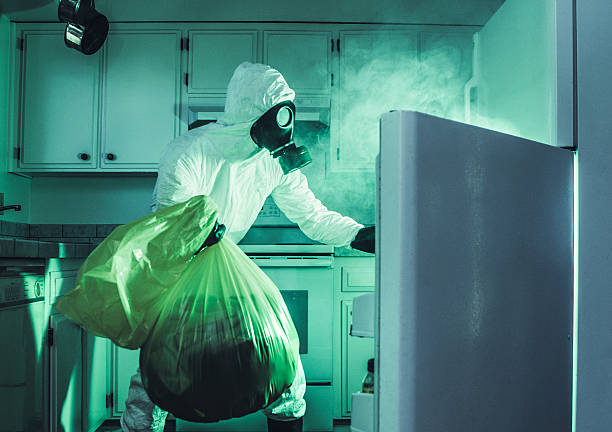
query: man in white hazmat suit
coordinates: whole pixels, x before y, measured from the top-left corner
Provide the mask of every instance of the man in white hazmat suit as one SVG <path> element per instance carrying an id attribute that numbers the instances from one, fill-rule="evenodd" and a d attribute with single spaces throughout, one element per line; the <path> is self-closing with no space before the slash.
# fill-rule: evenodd
<path id="1" fill-rule="evenodd" d="M 154 193 L 153 210 L 169 206 L 202 194 L 210 196 L 218 207 L 218 220 L 227 227 L 225 235 L 237 244 L 253 224 L 267 196 L 271 194 L 278 207 L 312 239 L 335 246 L 348 246 L 374 253 L 374 227 L 366 228 L 352 219 L 329 210 L 313 195 L 304 176 L 298 168 L 311 160 L 304 147 L 295 148 L 291 139 L 295 109 L 292 102 L 295 94 L 279 72 L 266 65 L 245 62 L 238 66 L 229 83 L 224 113 L 217 122 L 193 130 L 172 141 L 162 157 Z M 268 431 L 301 431 L 306 405 L 303 397 L 307 385 L 300 361 L 293 384 L 279 399 L 262 411 L 268 418 Z M 131 379 L 127 403 L 120 423 L 124 431 L 163 431 L 166 413 L 150 401 L 144 389 L 139 371 Z"/>

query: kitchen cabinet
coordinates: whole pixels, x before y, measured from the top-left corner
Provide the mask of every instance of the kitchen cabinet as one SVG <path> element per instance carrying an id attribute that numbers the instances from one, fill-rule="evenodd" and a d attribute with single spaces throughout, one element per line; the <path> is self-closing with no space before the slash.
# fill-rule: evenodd
<path id="1" fill-rule="evenodd" d="M 297 97 L 313 95 L 329 95 L 331 87 L 331 32 L 327 31 L 264 31 L 264 63 L 269 65 L 280 71 L 290 86 L 296 93 Z"/>
<path id="2" fill-rule="evenodd" d="M 103 49 L 90 57 L 66 48 L 62 41 L 64 27 L 53 24 L 21 24 L 16 27 L 23 43 L 17 42 L 23 48 L 18 71 L 21 77 L 21 92 L 16 99 L 20 101 L 21 116 L 17 120 L 18 132 L 13 161 L 13 171 L 32 172 L 55 172 L 155 171 L 164 146 L 179 134 L 181 93 L 180 78 L 181 58 L 179 30 L 158 26 L 113 24 Z"/>
<path id="3" fill-rule="evenodd" d="M 106 378 L 107 354 L 107 340 L 87 334 L 79 326 L 63 315 L 52 315 L 50 319 L 50 326 L 53 330 L 53 343 L 50 347 L 50 370 L 51 432 L 59 431 L 80 431 L 93 432 L 107 419 L 106 396 L 107 382 Z"/>
<path id="4" fill-rule="evenodd" d="M 180 79 L 180 30 L 144 29 L 140 30 L 124 29 L 116 29 L 109 32 L 104 51 L 103 86 L 103 108 L 100 161 L 100 167 L 104 169 L 156 169 L 164 146 L 179 134 Z"/>
<path id="5" fill-rule="evenodd" d="M 341 413 L 343 417 L 351 414 L 351 395 L 362 390 L 362 381 L 367 372 L 367 363 L 369 359 L 374 357 L 374 339 L 351 336 L 351 331 L 352 315 L 353 309 L 351 300 L 341 301 L 341 311 L 342 351 L 341 355 L 342 361 Z"/>
<path id="6" fill-rule="evenodd" d="M 109 365 L 108 359 L 109 345 L 110 343 L 108 339 L 94 336 L 86 332 L 83 332 L 83 375 L 84 379 L 83 386 L 83 431 L 94 432 L 106 420 L 109 414 L 107 405 L 108 383 L 108 374 L 107 370 Z"/>
<path id="7" fill-rule="evenodd" d="M 448 27 L 437 30 L 421 26 L 412 30 L 340 30 L 338 59 L 338 84 L 334 86 L 332 112 L 330 162 L 332 171 L 373 171 L 379 144 L 378 120 L 381 114 L 389 110 L 404 109 L 418 110 L 441 116 L 460 120 L 464 118 L 464 87 L 472 75 L 473 28 Z"/>
<path id="8" fill-rule="evenodd" d="M 357 296 L 375 290 L 375 262 L 374 257 L 335 257 L 334 296 L 334 333 L 333 337 L 334 347 L 334 418 L 348 418 L 351 414 L 351 394 L 361 390 L 362 380 L 367 371 L 367 360 L 374 357 L 374 340 L 369 338 L 362 338 L 351 336 L 350 332 L 352 320 L 352 299 Z"/>
<path id="9" fill-rule="evenodd" d="M 50 350 L 50 367 L 51 421 L 50 432 L 76 431 L 82 429 L 82 417 L 83 409 L 82 400 L 83 372 L 81 328 L 69 319 L 62 315 L 54 315 L 49 318 L 53 336 L 49 338 Z"/>
<path id="10" fill-rule="evenodd" d="M 100 53 L 88 56 L 66 48 L 62 40 L 64 34 L 57 27 L 43 30 L 26 30 L 20 35 L 23 52 L 21 75 L 21 122 L 18 133 L 20 140 L 19 168 L 25 170 L 53 167 L 60 170 L 93 169 L 97 164 L 98 110 L 99 61 Z"/>
<path id="11" fill-rule="evenodd" d="M 113 375 L 112 379 L 113 387 L 113 401 L 112 412 L 113 416 L 121 416 L 124 410 L 127 399 L 131 376 L 135 374 L 139 366 L 139 356 L 140 350 L 129 350 L 113 344 L 112 349 L 112 367 Z"/>
<path id="12" fill-rule="evenodd" d="M 244 61 L 256 62 L 258 58 L 258 32 L 254 30 L 196 30 L 188 32 L 189 38 L 188 93 L 225 94 L 227 86 L 235 68 Z"/>
<path id="13" fill-rule="evenodd" d="M 49 322 L 46 339 L 49 348 L 50 410 L 50 432 L 77 431 L 94 432 L 107 417 L 106 397 L 107 391 L 108 340 L 87 333 L 71 320 L 54 310 L 51 306 L 60 296 L 65 294 L 75 287 L 77 270 L 82 260 L 50 260 L 47 273 Z"/>

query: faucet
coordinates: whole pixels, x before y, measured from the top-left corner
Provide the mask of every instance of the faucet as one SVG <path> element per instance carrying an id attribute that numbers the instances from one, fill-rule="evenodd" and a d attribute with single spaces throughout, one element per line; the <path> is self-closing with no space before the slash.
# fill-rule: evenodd
<path id="1" fill-rule="evenodd" d="M 4 206 L 0 207 L 0 212 L 2 212 L 6 210 L 9 210 L 13 209 L 16 211 L 20 211 L 21 209 L 21 205 L 11 205 L 7 206 Z"/>

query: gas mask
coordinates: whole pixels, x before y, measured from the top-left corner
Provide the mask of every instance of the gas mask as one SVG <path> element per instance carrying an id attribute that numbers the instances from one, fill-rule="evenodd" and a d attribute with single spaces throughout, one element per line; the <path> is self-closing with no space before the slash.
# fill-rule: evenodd
<path id="1" fill-rule="evenodd" d="M 61 0 L 58 9 L 58 17 L 61 22 L 68 22 L 64 34 L 64 40 L 66 45 L 88 55 L 94 54 L 103 44 L 108 33 L 109 25 L 107 18 L 95 10 L 94 0 Z"/>
<path id="2" fill-rule="evenodd" d="M 267 149 L 273 157 L 278 159 L 284 174 L 287 174 L 303 167 L 312 162 L 308 149 L 304 146 L 296 147 L 293 137 L 293 131 L 295 116 L 295 105 L 290 101 L 285 101 L 274 106 L 261 116 L 251 127 L 250 134 L 254 142 L 260 147 Z"/>

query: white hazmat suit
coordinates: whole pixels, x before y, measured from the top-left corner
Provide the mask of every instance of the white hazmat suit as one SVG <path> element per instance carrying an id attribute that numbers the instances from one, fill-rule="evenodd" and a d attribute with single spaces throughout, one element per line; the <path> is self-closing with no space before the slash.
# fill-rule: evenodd
<path id="1" fill-rule="evenodd" d="M 153 211 L 187 200 L 194 196 L 203 194 L 211 197 L 218 206 L 218 221 L 228 227 L 225 235 L 237 244 L 253 224 L 267 196 L 271 194 L 278 207 L 312 239 L 335 246 L 348 246 L 363 225 L 328 209 L 317 199 L 309 188 L 306 177 L 298 170 L 285 175 L 276 159 L 265 149 L 258 147 L 250 136 L 250 128 L 258 118 L 275 105 L 284 101 L 293 101 L 295 94 L 279 72 L 266 65 L 245 62 L 238 66 L 229 83 L 224 114 L 218 121 L 193 130 L 179 137 L 170 143 L 162 157 L 154 193 Z M 147 396 L 138 373 L 132 377 L 125 411 L 120 421 L 124 431 L 163 431 L 166 413 L 152 403 Z M 306 384 L 301 362 L 292 385 L 277 401 L 263 411 L 268 417 L 277 420 L 290 420 L 303 416 L 305 411 L 304 395 Z M 215 391 L 215 389 L 202 389 L 202 391 Z"/>

